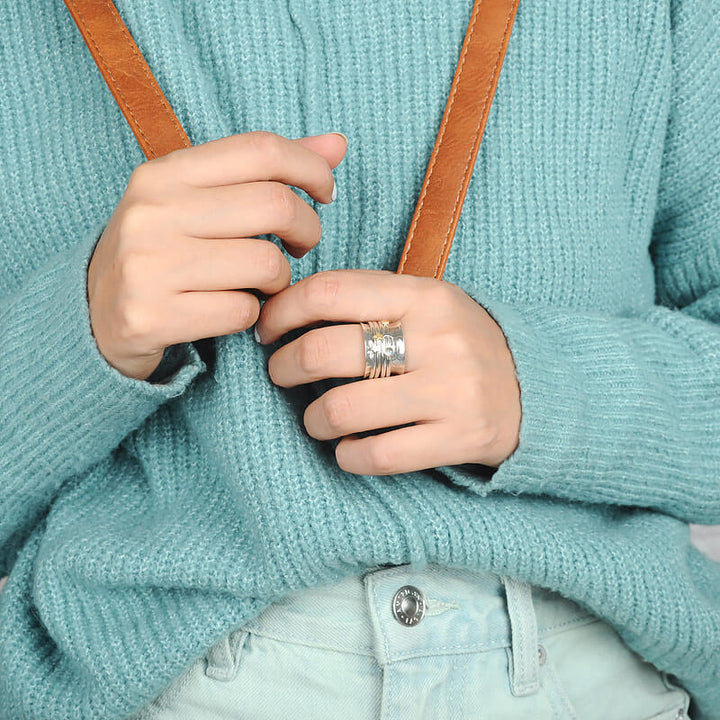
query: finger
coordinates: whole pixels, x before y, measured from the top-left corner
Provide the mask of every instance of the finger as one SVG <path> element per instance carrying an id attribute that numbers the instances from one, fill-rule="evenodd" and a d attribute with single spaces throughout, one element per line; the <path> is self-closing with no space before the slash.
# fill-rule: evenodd
<path id="1" fill-rule="evenodd" d="M 277 235 L 294 255 L 304 254 L 319 242 L 322 231 L 320 219 L 315 211 L 287 185 L 275 182 L 253 182 L 244 184 L 200 189 L 193 193 L 182 209 L 182 216 L 177 219 L 178 227 L 184 235 L 199 238 L 236 238 L 268 233 Z"/>
<path id="2" fill-rule="evenodd" d="M 330 389 L 306 408 L 304 415 L 304 423 L 309 435 L 319 440 L 326 440 L 355 433 L 407 424 L 413 422 L 438 419 L 441 408 L 426 397 L 419 374 L 407 374 L 352 383 Z"/>
<path id="3" fill-rule="evenodd" d="M 166 276 L 171 288 L 179 292 L 196 291 L 238 290 L 248 288 L 255 288 L 268 295 L 276 293 L 288 286 L 291 278 L 291 269 L 288 261 L 279 247 L 270 241 L 252 238 L 222 239 L 207 239 L 181 238 L 173 241 L 173 249 L 167 259 Z"/>
<path id="4" fill-rule="evenodd" d="M 253 325 L 259 312 L 259 300 L 250 293 L 239 291 L 220 291 L 218 292 L 187 292 L 176 295 L 166 308 L 160 323 L 161 344 L 165 347 L 182 342 L 188 342 L 204 338 L 223 336 L 243 331 Z"/>
<path id="5" fill-rule="evenodd" d="M 274 133 L 258 131 L 232 135 L 188 148 L 184 148 L 157 159 L 166 164 L 173 163 L 173 174 L 185 183 L 199 187 L 209 187 L 251 182 L 272 180 L 300 187 L 316 200 L 325 203 L 331 202 L 334 183 L 333 174 L 328 160 L 319 153 L 320 147 L 318 141 L 314 143 L 315 151 L 298 140 L 293 140 Z M 344 147 L 345 143 L 340 136 L 333 135 L 326 143 L 334 143 L 333 158 L 337 157 L 337 147 Z"/>
<path id="6" fill-rule="evenodd" d="M 319 154 L 327 160 L 331 168 L 334 168 L 342 161 L 346 154 L 348 146 L 348 139 L 340 133 L 333 132 L 318 135 L 302 137 L 290 140 L 293 142 L 301 145 Z"/>
<path id="7" fill-rule="evenodd" d="M 340 467 L 348 472 L 366 475 L 386 475 L 409 472 L 447 465 L 461 464 L 469 461 L 462 451 L 454 449 L 453 435 L 447 422 L 432 422 L 419 424 L 364 438 L 344 437 L 336 447 L 336 458 Z"/>
<path id="8" fill-rule="evenodd" d="M 290 387 L 330 377 L 363 377 L 365 367 L 363 334 L 360 326 L 356 324 L 350 325 L 337 325 L 310 330 L 295 340 L 284 345 L 271 355 L 268 361 L 268 371 L 273 383 L 283 387 Z"/>
<path id="9" fill-rule="evenodd" d="M 323 320 L 354 322 L 369 320 L 400 320 L 417 297 L 418 288 L 425 281 L 438 282 L 431 279 L 399 274 L 389 271 L 354 269 L 324 271 L 305 277 L 272 298 L 264 305 L 257 329 L 262 343 L 273 342 L 290 330 Z"/>
<path id="10" fill-rule="evenodd" d="M 276 384 L 283 387 L 290 387 L 329 378 L 362 378 L 365 371 L 365 348 L 362 328 L 359 324 L 337 325 L 309 330 L 298 338 L 282 346 L 269 357 L 268 369 L 271 380 Z M 405 373 L 409 373 L 420 367 L 419 358 L 423 356 L 415 347 L 414 352 L 406 359 Z M 423 343 L 418 347 L 423 348 L 427 343 Z"/>

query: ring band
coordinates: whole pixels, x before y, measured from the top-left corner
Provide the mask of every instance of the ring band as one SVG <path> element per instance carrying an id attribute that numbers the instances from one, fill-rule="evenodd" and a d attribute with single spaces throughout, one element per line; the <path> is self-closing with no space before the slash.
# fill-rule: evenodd
<path id="1" fill-rule="evenodd" d="M 365 365 L 364 378 L 371 379 L 405 373 L 405 344 L 401 321 L 369 321 L 360 323 L 363 332 L 365 356 Z"/>

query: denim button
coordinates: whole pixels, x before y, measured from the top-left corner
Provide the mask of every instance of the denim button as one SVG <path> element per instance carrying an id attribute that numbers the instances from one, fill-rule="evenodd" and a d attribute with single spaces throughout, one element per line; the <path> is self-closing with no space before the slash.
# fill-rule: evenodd
<path id="1" fill-rule="evenodd" d="M 538 645 L 538 657 L 539 665 L 544 665 L 547 659 L 547 653 L 545 649 L 542 645 Z"/>
<path id="2" fill-rule="evenodd" d="M 410 627 L 417 625 L 423 617 L 425 612 L 425 601 L 422 592 L 417 588 L 411 585 L 405 585 L 398 590 L 393 597 L 392 608 L 395 619 L 401 624 L 405 626 Z"/>

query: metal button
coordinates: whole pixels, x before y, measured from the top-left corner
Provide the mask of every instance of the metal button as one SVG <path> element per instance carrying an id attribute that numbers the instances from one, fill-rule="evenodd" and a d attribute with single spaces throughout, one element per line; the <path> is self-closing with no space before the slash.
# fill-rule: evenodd
<path id="1" fill-rule="evenodd" d="M 547 653 L 545 649 L 542 645 L 538 645 L 538 655 L 539 665 L 541 666 L 545 664 L 547 659 Z"/>
<path id="2" fill-rule="evenodd" d="M 425 612 L 425 601 L 422 592 L 417 588 L 411 585 L 407 585 L 400 588 L 395 594 L 393 598 L 392 605 L 393 614 L 397 621 L 405 626 L 410 627 L 417 625 L 423 617 Z"/>

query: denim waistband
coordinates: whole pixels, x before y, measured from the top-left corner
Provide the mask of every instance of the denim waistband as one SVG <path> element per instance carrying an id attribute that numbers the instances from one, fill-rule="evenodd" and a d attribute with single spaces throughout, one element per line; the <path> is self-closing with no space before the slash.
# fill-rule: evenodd
<path id="1" fill-rule="evenodd" d="M 388 662 L 421 655 L 482 651 L 511 646 L 526 631 L 535 633 L 538 638 L 575 626 L 599 621 L 597 617 L 573 602 L 551 591 L 510 580 L 494 573 L 430 564 L 423 567 L 408 565 L 372 568 L 328 584 L 292 592 L 269 606 L 259 615 L 244 625 L 244 629 L 279 640 L 346 652 L 373 655 Z M 424 617 L 416 627 L 406 628 L 393 616 L 392 604 L 398 590 L 408 584 L 421 591 L 425 604 Z"/>

